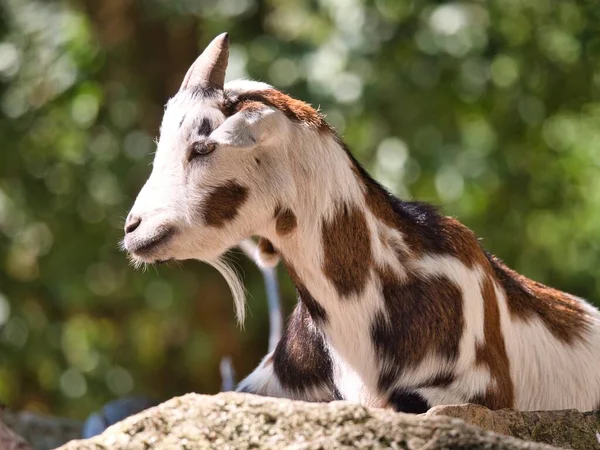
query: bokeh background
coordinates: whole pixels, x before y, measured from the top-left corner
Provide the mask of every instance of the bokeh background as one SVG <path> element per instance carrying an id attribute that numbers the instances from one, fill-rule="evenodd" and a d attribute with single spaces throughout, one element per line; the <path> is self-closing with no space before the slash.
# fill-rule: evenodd
<path id="1" fill-rule="evenodd" d="M 162 399 L 187 392 L 215 393 L 220 389 L 219 360 L 230 354 L 239 378 L 250 371 L 266 351 L 268 322 L 263 287 L 258 270 L 240 255 L 234 256 L 250 293 L 250 314 L 245 331 L 236 328 L 229 290 L 215 270 L 196 262 L 135 272 L 118 249 L 124 217 L 148 174 L 164 104 L 176 91 L 188 66 L 214 35 L 228 30 L 232 41 L 228 78 L 248 77 L 266 81 L 321 108 L 373 175 L 399 196 L 431 201 L 475 230 L 485 246 L 523 274 L 600 303 L 600 4 L 562 0 L 503 0 L 452 2 L 392 0 L 76 0 L 64 1 L 0 0 L 0 401 L 12 407 L 81 418 L 117 396 L 143 394 Z M 285 273 L 280 273 L 286 314 L 294 304 L 293 289 Z"/>

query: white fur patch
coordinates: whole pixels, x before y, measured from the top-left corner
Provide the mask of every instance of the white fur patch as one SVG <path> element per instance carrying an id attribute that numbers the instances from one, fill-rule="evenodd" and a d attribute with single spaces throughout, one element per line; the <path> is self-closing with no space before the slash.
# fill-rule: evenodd
<path id="1" fill-rule="evenodd" d="M 511 362 L 510 368 L 515 390 L 515 408 L 522 410 L 553 410 L 574 408 L 583 411 L 588 411 L 597 407 L 600 399 L 600 316 L 596 310 L 584 302 L 583 306 L 591 315 L 593 322 L 583 341 L 577 339 L 570 345 L 557 340 L 540 318 L 532 317 L 527 322 L 511 319 L 507 308 L 505 294 L 497 288 L 497 294 L 501 317 L 501 325 L 505 339 L 508 356 Z"/>

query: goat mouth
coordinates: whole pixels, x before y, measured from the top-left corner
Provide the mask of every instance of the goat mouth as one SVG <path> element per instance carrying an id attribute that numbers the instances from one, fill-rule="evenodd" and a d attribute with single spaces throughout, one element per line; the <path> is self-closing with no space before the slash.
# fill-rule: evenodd
<path id="1" fill-rule="evenodd" d="M 135 256 L 144 258 L 150 257 L 158 249 L 163 246 L 172 238 L 175 233 L 175 229 L 171 228 L 168 228 L 148 239 L 135 241 L 128 245 L 128 249 L 129 253 Z"/>

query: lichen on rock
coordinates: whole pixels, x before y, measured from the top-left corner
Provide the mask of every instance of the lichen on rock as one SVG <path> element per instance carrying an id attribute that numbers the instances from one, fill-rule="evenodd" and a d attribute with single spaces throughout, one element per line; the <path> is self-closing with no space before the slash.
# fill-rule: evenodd
<path id="1" fill-rule="evenodd" d="M 395 448 L 400 449 L 549 449 L 554 448 L 543 444 L 528 442 L 490 432 L 451 417 L 402 414 L 387 410 L 367 408 L 346 402 L 319 404 L 255 396 L 249 394 L 224 393 L 214 396 L 191 394 L 175 398 L 114 425 L 92 439 L 72 441 L 64 446 L 60 450 L 123 449 L 171 449 L 175 448 L 198 449 L 222 449 L 281 448 L 301 450 L 318 449 L 346 449 L 350 448 L 373 449 Z"/>
<path id="2" fill-rule="evenodd" d="M 596 434 L 600 429 L 600 411 L 582 413 L 576 410 L 544 411 L 519 411 L 506 409 L 495 411 L 490 410 L 480 405 L 469 404 L 467 405 L 445 405 L 432 408 L 425 414 L 427 417 L 446 416 L 462 419 L 466 422 L 497 433 L 513 436 L 526 440 L 546 443 L 554 446 L 576 450 L 591 450 L 600 448 Z"/>

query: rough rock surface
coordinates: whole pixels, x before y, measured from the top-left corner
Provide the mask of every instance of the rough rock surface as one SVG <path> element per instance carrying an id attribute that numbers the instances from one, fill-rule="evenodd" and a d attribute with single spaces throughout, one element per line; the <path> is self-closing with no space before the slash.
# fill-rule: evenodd
<path id="1" fill-rule="evenodd" d="M 522 441 L 515 438 L 496 434 L 465 423 L 461 420 L 443 416 L 427 417 L 395 413 L 391 411 L 366 408 L 344 402 L 318 404 L 260 397 L 247 394 L 224 393 L 214 396 L 191 394 L 176 398 L 124 420 L 109 428 L 102 434 L 88 440 L 73 441 L 63 446 L 61 450 L 112 449 L 206 449 L 213 448 L 224 449 L 277 448 L 296 449 L 339 449 L 350 448 L 373 449 L 393 448 L 400 449 L 553 449 L 547 445 Z"/>
<path id="2" fill-rule="evenodd" d="M 461 419 L 466 422 L 494 432 L 517 437 L 524 440 L 541 442 L 568 449 L 583 450 L 600 449 L 600 445 L 597 439 L 597 432 L 600 432 L 600 411 L 583 413 L 576 410 L 532 412 L 524 412 L 509 410 L 492 411 L 482 406 L 471 404 L 467 405 L 452 405 L 435 407 L 428 411 L 424 416 L 433 417 L 442 415 Z"/>

